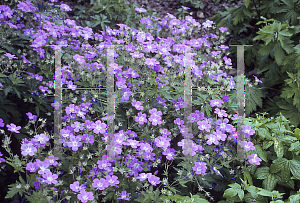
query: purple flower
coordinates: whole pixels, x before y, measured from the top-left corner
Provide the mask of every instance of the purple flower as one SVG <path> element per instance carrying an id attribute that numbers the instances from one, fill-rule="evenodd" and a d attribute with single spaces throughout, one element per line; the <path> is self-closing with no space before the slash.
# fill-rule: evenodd
<path id="1" fill-rule="evenodd" d="M 79 146 L 80 148 L 82 145 L 83 144 L 79 141 L 81 141 L 81 137 L 78 136 L 74 137 L 76 136 L 71 136 L 69 141 L 68 143 L 68 147 L 72 148 L 73 151 L 77 151 Z"/>
<path id="2" fill-rule="evenodd" d="M 41 144 L 45 144 L 49 141 L 49 137 L 44 134 L 39 134 L 41 135 L 35 135 L 33 139 L 33 141 L 39 142 Z"/>
<path id="3" fill-rule="evenodd" d="M 32 143 L 27 143 L 29 144 L 23 144 L 21 147 L 22 150 L 24 150 L 20 153 L 24 156 L 28 156 L 26 155 L 33 156 L 34 156 L 35 152 L 37 152 L 37 150 L 33 145 Z"/>
<path id="4" fill-rule="evenodd" d="M 47 160 L 45 161 L 40 161 L 38 158 L 36 161 L 37 166 L 41 169 L 38 171 L 38 174 L 45 174 L 49 172 L 51 172 L 49 168 L 48 170 L 48 168 L 50 165 L 48 161 Z"/>
<path id="5" fill-rule="evenodd" d="M 74 129 L 74 132 L 79 132 L 79 129 L 81 132 L 84 128 L 82 124 L 80 122 L 76 121 L 70 126 Z"/>
<path id="6" fill-rule="evenodd" d="M 217 130 L 212 133 L 215 135 L 217 140 L 220 140 L 225 141 L 227 137 L 227 135 L 223 133 L 219 130 Z"/>
<path id="7" fill-rule="evenodd" d="M 151 124 L 155 126 L 158 124 L 161 124 L 162 122 L 161 117 L 160 116 L 152 115 L 149 117 L 149 121 L 153 123 Z"/>
<path id="8" fill-rule="evenodd" d="M 4 54 L 4 55 L 11 59 L 17 59 L 19 58 L 15 57 L 16 56 L 9 53 L 8 53 Z"/>
<path id="9" fill-rule="evenodd" d="M 250 128 L 252 127 L 250 125 L 246 125 L 246 127 L 244 127 L 244 133 L 251 135 L 253 135 L 255 132 L 255 130 Z"/>
<path id="10" fill-rule="evenodd" d="M 232 65 L 231 60 L 230 58 L 226 58 L 228 57 L 226 56 L 223 57 L 224 60 L 226 65 Z"/>
<path id="11" fill-rule="evenodd" d="M 118 199 L 129 200 L 129 198 L 127 198 L 127 195 L 130 195 L 132 193 L 128 193 L 124 190 L 125 191 L 122 191 L 120 195 L 122 197 L 116 198 Z"/>
<path id="12" fill-rule="evenodd" d="M 216 24 L 212 21 L 208 20 L 202 24 L 204 28 L 207 28 L 212 27 L 212 24 Z"/>
<path id="13" fill-rule="evenodd" d="M 80 190 L 84 189 L 84 185 L 79 186 L 79 181 L 76 181 L 72 184 L 70 184 L 70 189 L 75 192 L 79 192 Z"/>
<path id="14" fill-rule="evenodd" d="M 80 201 L 81 199 L 81 202 L 85 203 L 90 200 L 90 201 L 94 200 L 94 197 L 92 192 L 88 192 L 84 190 L 80 190 L 80 194 L 77 195 L 77 197 Z"/>
<path id="15" fill-rule="evenodd" d="M 182 8 L 186 10 L 191 8 L 186 7 L 181 5 Z"/>
<path id="16" fill-rule="evenodd" d="M 37 118 L 37 116 L 32 114 L 33 113 L 29 112 L 25 114 L 27 115 L 29 119 L 36 120 Z"/>
<path id="17" fill-rule="evenodd" d="M 159 179 L 161 178 L 154 176 L 156 175 L 149 175 L 148 178 L 149 183 L 150 183 L 155 186 L 161 182 Z"/>
<path id="18" fill-rule="evenodd" d="M 191 168 L 197 173 L 195 174 L 198 174 L 205 173 L 207 168 L 206 165 L 206 163 L 204 162 L 195 162 L 194 160 L 195 166 Z"/>
<path id="19" fill-rule="evenodd" d="M 72 10 L 69 6 L 65 4 L 61 4 L 61 6 L 60 6 L 62 10 L 68 11 L 72 11 Z"/>
<path id="20" fill-rule="evenodd" d="M 138 110 L 143 110 L 144 108 L 145 107 L 141 106 L 142 102 L 140 101 L 133 100 L 132 105 Z"/>
<path id="21" fill-rule="evenodd" d="M 202 121 L 198 121 L 197 124 L 199 125 L 198 128 L 200 130 L 207 130 L 205 131 L 210 132 L 211 126 L 212 125 L 208 124 L 206 120 Z"/>
<path id="22" fill-rule="evenodd" d="M 143 124 L 148 122 L 146 116 L 145 112 L 143 115 L 140 111 L 138 114 L 139 115 L 135 117 L 135 121 L 140 123 L 139 124 L 139 125 L 143 125 Z"/>
<path id="23" fill-rule="evenodd" d="M 34 182 L 34 186 L 36 190 L 39 189 L 40 185 L 40 182 Z"/>
<path id="24" fill-rule="evenodd" d="M 96 122 L 92 124 L 92 128 L 95 129 L 92 131 L 96 134 L 100 134 L 98 133 L 104 134 L 106 130 L 104 129 L 108 126 L 104 123 L 100 123 L 102 122 L 99 120 L 96 121 Z"/>
<path id="25" fill-rule="evenodd" d="M 1 11 L 5 12 L 3 14 L 3 16 L 10 18 L 12 18 L 13 13 L 10 8 L 9 6 L 5 5 L 0 5 L 0 11 Z"/>
<path id="26" fill-rule="evenodd" d="M 220 27 L 219 30 L 223 33 L 227 31 L 227 28 L 223 27 Z"/>
<path id="27" fill-rule="evenodd" d="M 46 179 L 46 183 L 51 184 L 57 184 L 57 180 L 55 180 L 59 177 L 58 176 L 57 174 L 53 174 L 50 172 L 45 173 L 47 174 L 43 174 L 43 178 Z"/>
<path id="28" fill-rule="evenodd" d="M 149 66 L 154 66 L 160 63 L 156 61 L 156 58 L 146 58 L 145 64 L 147 64 Z"/>
<path id="29" fill-rule="evenodd" d="M 225 110 L 221 110 L 218 108 L 216 108 L 214 112 L 214 113 L 218 114 L 219 117 L 224 117 L 228 116 L 228 115 Z"/>
<path id="30" fill-rule="evenodd" d="M 205 136 L 208 140 L 205 142 L 209 145 L 211 145 L 213 142 L 216 146 L 217 144 L 218 146 L 219 142 L 217 138 L 214 134 L 210 134 Z"/>
<path id="31" fill-rule="evenodd" d="M 153 174 L 149 173 L 146 173 L 148 174 L 142 173 L 141 172 L 137 178 L 138 179 L 141 181 L 143 181 L 147 179 L 147 178 Z"/>
<path id="32" fill-rule="evenodd" d="M 250 154 L 252 155 L 247 155 L 247 156 L 249 159 L 250 164 L 253 164 L 260 165 L 260 161 L 262 161 L 258 156 L 257 158 L 257 154 Z"/>
<path id="33" fill-rule="evenodd" d="M 82 141 L 85 143 L 89 143 L 93 144 L 94 142 L 94 136 L 93 135 L 83 134 Z"/>
<path id="34" fill-rule="evenodd" d="M 148 11 L 143 8 L 135 8 L 135 11 L 143 13 Z"/>
<path id="35" fill-rule="evenodd" d="M 170 145 L 170 141 L 171 139 L 165 136 L 164 138 L 164 136 L 160 136 L 160 137 L 155 138 L 155 143 L 157 147 L 164 148 L 168 148 Z"/>
<path id="36" fill-rule="evenodd" d="M 100 161 L 102 160 L 98 160 L 97 163 L 99 168 L 101 169 L 108 170 L 111 165 L 111 162 L 110 164 L 108 160 L 104 159 L 105 160 Z"/>
<path id="37" fill-rule="evenodd" d="M 174 157 L 176 150 L 171 148 L 169 148 L 161 153 L 164 155 L 165 155 L 168 160 L 170 160 L 174 159 Z"/>
<path id="38" fill-rule="evenodd" d="M 112 186 L 115 186 L 119 184 L 119 182 L 118 179 L 117 181 L 118 177 L 114 175 L 110 176 L 111 175 L 106 175 L 105 177 L 107 182 Z"/>
<path id="39" fill-rule="evenodd" d="M 97 178 L 93 180 L 92 186 L 99 189 L 99 190 L 103 190 L 109 186 L 109 185 L 106 179 L 102 178 L 100 178 L 100 180 Z"/>
<path id="40" fill-rule="evenodd" d="M 28 164 L 27 162 L 26 170 L 30 171 L 31 172 L 37 172 L 35 171 L 39 168 L 36 163 L 29 162 Z"/>
<path id="41" fill-rule="evenodd" d="M 153 149 L 149 143 L 140 143 L 140 149 L 146 152 L 152 152 L 153 150 Z"/>
<path id="42" fill-rule="evenodd" d="M 255 77 L 255 81 L 257 82 L 264 83 L 262 81 L 257 78 L 257 77 L 253 75 Z"/>
<path id="43" fill-rule="evenodd" d="M 246 151 L 253 150 L 255 150 L 255 147 L 254 147 L 252 142 L 250 142 L 244 141 L 244 147 Z"/>
<path id="44" fill-rule="evenodd" d="M 226 95 L 225 94 L 222 98 L 223 101 L 229 101 L 231 99 Z"/>
<path id="45" fill-rule="evenodd" d="M 25 56 L 21 55 L 21 56 L 26 63 L 30 63 L 31 65 L 31 62 L 27 60 Z"/>
<path id="46" fill-rule="evenodd" d="M 221 107 L 224 102 L 222 100 L 216 99 L 215 100 L 211 100 L 210 102 L 210 106 L 212 107 L 217 106 L 217 107 Z"/>
<path id="47" fill-rule="evenodd" d="M 4 127 L 5 124 L 3 123 L 3 119 L 0 118 L 0 127 Z"/>
<path id="48" fill-rule="evenodd" d="M 57 157 L 52 156 L 54 155 L 50 155 L 47 160 L 46 158 L 45 161 L 49 162 L 50 165 L 56 166 L 58 163 L 56 160 L 60 159 Z"/>
<path id="49" fill-rule="evenodd" d="M 35 11 L 37 8 L 33 6 L 30 5 L 32 4 L 30 0 L 26 0 L 25 2 L 19 2 L 18 6 L 17 4 L 18 9 L 19 9 L 24 12 Z"/>

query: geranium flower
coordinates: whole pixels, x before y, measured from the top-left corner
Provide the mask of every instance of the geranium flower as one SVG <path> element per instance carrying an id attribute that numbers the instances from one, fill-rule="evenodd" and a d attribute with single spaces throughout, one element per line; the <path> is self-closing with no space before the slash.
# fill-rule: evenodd
<path id="1" fill-rule="evenodd" d="M 90 200 L 90 201 L 94 200 L 94 197 L 92 192 L 88 192 L 84 190 L 80 190 L 80 194 L 77 195 L 77 197 L 81 202 L 85 203 Z"/>
<path id="2" fill-rule="evenodd" d="M 257 158 L 257 154 L 250 154 L 252 155 L 247 155 L 247 156 L 249 159 L 250 164 L 253 164 L 260 165 L 260 161 L 262 161 L 258 156 Z"/>
<path id="3" fill-rule="evenodd" d="M 57 174 L 52 174 L 51 172 L 47 172 L 49 173 L 43 174 L 43 178 L 47 180 L 45 182 L 49 184 L 57 184 L 57 180 L 55 180 L 59 177 L 58 176 Z"/>

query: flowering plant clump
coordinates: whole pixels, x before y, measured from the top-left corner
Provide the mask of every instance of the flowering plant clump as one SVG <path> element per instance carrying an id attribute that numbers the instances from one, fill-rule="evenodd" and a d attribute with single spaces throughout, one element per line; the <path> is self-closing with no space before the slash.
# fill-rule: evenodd
<path id="1" fill-rule="evenodd" d="M 208 183 L 203 176 L 208 173 L 222 175 L 219 170 L 233 161 L 227 154 L 234 153 L 234 144 L 236 144 L 236 133 L 233 125 L 228 124 L 230 118 L 233 124 L 238 117 L 230 115 L 232 100 L 226 95 L 222 95 L 220 91 L 211 91 L 198 93 L 198 108 L 187 118 L 197 132 L 189 137 L 185 133 L 187 123 L 180 119 L 182 115 L 181 109 L 185 108 L 183 85 L 183 73 L 187 67 L 185 57 L 187 47 L 191 48 L 192 54 L 191 62 L 193 86 L 220 84 L 224 87 L 233 88 L 235 83 L 232 77 L 228 79 L 226 73 L 219 69 L 224 63 L 227 70 L 231 67 L 230 59 L 225 56 L 221 59 L 221 55 L 228 47 L 216 45 L 216 51 L 210 51 L 211 45 L 223 40 L 228 28 L 220 28 L 218 33 L 221 37 L 211 33 L 199 39 L 182 40 L 202 26 L 190 16 L 180 20 L 169 14 L 163 19 L 143 16 L 143 8 L 135 10 L 141 12 L 143 25 L 138 30 L 119 23 L 120 30 L 113 30 L 107 27 L 105 32 L 94 34 L 90 28 L 77 26 L 75 21 L 65 19 L 66 25 L 55 24 L 45 19 L 42 23 L 42 29 L 37 30 L 25 29 L 24 34 L 32 39 L 33 50 L 39 52 L 42 60 L 45 56 L 44 46 L 51 44 L 52 50 L 56 48 L 52 43 L 69 45 L 61 49 L 71 55 L 79 67 L 63 66 L 62 84 L 76 93 L 69 93 L 70 100 L 63 107 L 62 125 L 60 141 L 63 147 L 64 160 L 54 156 L 53 148 L 49 142 L 55 137 L 47 132 L 37 133 L 29 140 L 24 138 L 21 144 L 22 158 L 13 155 L 9 147 L 10 139 L 9 135 L 4 135 L 3 146 L 11 156 L 5 160 L 19 171 L 29 173 L 26 188 L 22 181 L 20 190 L 11 190 L 19 193 L 24 187 L 26 195 L 38 199 L 41 193 L 49 200 L 66 200 L 72 202 L 95 202 L 99 200 L 123 200 L 138 201 L 137 197 L 150 195 L 154 201 L 167 201 L 175 190 L 169 182 L 168 166 L 170 162 L 182 160 L 175 168 L 180 176 L 175 182 L 190 181 L 202 190 L 200 183 Z M 106 108 L 96 104 L 97 97 L 88 93 L 81 93 L 81 104 L 77 104 L 77 88 L 84 85 L 80 78 L 88 77 L 89 85 L 95 84 L 107 73 L 109 67 L 113 67 L 117 90 L 116 106 L 122 103 L 131 110 L 126 113 L 127 117 L 134 119 L 128 131 L 121 130 L 114 134 L 114 146 L 109 150 L 108 145 Z M 251 151 L 255 149 L 250 139 L 244 143 L 249 163 L 259 165 L 261 160 Z M 115 62 L 104 67 L 108 55 L 103 52 L 111 45 L 122 45 L 115 48 Z M 2 6 L 4 23 L 15 29 L 19 28 L 6 20 L 13 17 L 9 7 Z M 19 3 L 18 9 L 25 12 L 33 12 L 36 8 L 28 1 Z M 44 81 L 46 86 L 40 86 L 39 90 L 46 96 L 54 88 L 53 81 Z M 162 163 L 161 159 L 165 160 L 164 180 L 157 176 L 157 172 L 150 172 Z M 21 127 L 11 123 L 4 126 L 12 133 L 18 133 Z M 37 116 L 28 111 L 27 115 L 30 122 L 27 127 L 36 122 Z M 255 132 L 247 125 L 244 131 L 248 140 Z M 203 57 L 204 50 L 218 62 L 206 61 Z M 158 36 L 169 29 L 175 38 Z M 28 72 L 28 75 L 42 82 L 44 77 Z M 204 29 L 211 28 L 214 23 L 209 20 L 202 25 Z M 92 46 L 87 41 L 92 38 L 99 40 L 99 44 Z M 111 159 L 106 154 L 111 149 L 117 156 Z M 6 57 L 12 60 L 19 57 L 6 52 Z M 97 115 L 94 119 L 92 114 L 96 113 L 93 107 L 97 107 L 102 116 Z M 71 9 L 66 5 L 61 3 L 61 9 L 67 11 Z M 84 38 L 84 43 L 79 40 L 69 40 L 68 38 Z M 180 134 L 185 138 L 174 144 Z M 91 79 L 91 75 L 98 73 L 100 77 Z M 3 119 L 0 119 L 0 127 L 4 127 Z M 171 96 L 170 91 L 175 91 L 176 97 Z M 210 118 L 212 111 L 217 116 Z M 211 150 L 211 145 L 215 145 L 216 150 Z M 185 148 L 185 142 L 189 142 L 189 147 Z M 151 85 L 152 90 L 148 89 L 146 84 Z M 188 157 L 180 157 L 181 152 Z M 39 118 L 43 125 L 46 121 Z M 29 188 L 37 192 L 30 193 Z M 172 128 L 170 123 L 178 126 Z M 45 153 L 49 146 L 51 150 Z M 7 197 L 12 197 L 13 191 Z M 137 96 L 139 91 L 142 96 Z M 227 107 L 228 111 L 221 108 Z M 217 157 L 218 161 L 212 160 Z"/>

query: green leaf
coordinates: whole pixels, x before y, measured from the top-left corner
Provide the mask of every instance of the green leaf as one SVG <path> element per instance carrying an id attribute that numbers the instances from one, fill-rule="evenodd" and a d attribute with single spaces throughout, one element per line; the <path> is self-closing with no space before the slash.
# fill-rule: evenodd
<path id="1" fill-rule="evenodd" d="M 260 158 L 264 161 L 267 162 L 267 152 L 262 150 L 261 146 L 259 145 L 255 145 L 255 148 L 254 153 L 256 153 L 259 157 Z"/>
<path id="2" fill-rule="evenodd" d="M 228 188 L 230 189 L 226 189 L 223 195 L 223 197 L 228 198 L 234 197 L 238 192 L 240 190 L 233 188 Z"/>
<path id="3" fill-rule="evenodd" d="M 275 187 L 277 183 L 277 179 L 275 174 L 269 174 L 269 176 L 264 180 L 262 184 L 263 188 L 269 191 L 272 191 Z"/>
<path id="4" fill-rule="evenodd" d="M 233 188 L 236 189 L 241 189 L 241 186 L 239 184 L 235 183 L 233 184 L 229 184 L 228 186 Z"/>
<path id="5" fill-rule="evenodd" d="M 286 163 L 281 171 L 281 178 L 283 182 L 286 182 L 290 180 L 290 171 L 289 166 L 289 162 L 288 160 L 287 165 Z"/>
<path id="6" fill-rule="evenodd" d="M 279 44 L 276 44 L 274 53 L 275 55 L 275 59 L 278 65 L 282 65 L 281 64 L 286 55 L 285 54 L 285 53 Z"/>
<path id="7" fill-rule="evenodd" d="M 256 129 L 256 131 L 260 137 L 266 139 L 273 140 L 272 136 L 271 135 L 267 129 L 265 128 L 260 128 Z"/>
<path id="8" fill-rule="evenodd" d="M 243 190 L 239 190 L 238 193 L 239 198 L 242 200 L 243 200 L 244 196 L 244 191 Z"/>
<path id="9" fill-rule="evenodd" d="M 257 190 L 255 186 L 249 186 L 245 188 L 250 194 L 251 192 L 251 195 L 255 198 L 257 198 L 258 194 L 257 196 Z"/>
<path id="10" fill-rule="evenodd" d="M 271 146 L 273 145 L 274 141 L 266 140 L 263 142 L 263 147 L 262 148 L 263 150 L 267 149 Z"/>
<path id="11" fill-rule="evenodd" d="M 5 75 L 6 74 L 0 73 L 0 77 L 9 77 Z"/>
<path id="12" fill-rule="evenodd" d="M 277 139 L 279 138 L 275 138 L 274 141 L 274 149 L 278 158 L 282 158 L 284 153 L 284 147 L 282 142 Z"/>
<path id="13" fill-rule="evenodd" d="M 289 168 L 293 175 L 296 179 L 300 180 L 300 162 L 298 160 L 292 159 L 293 160 L 289 160 Z"/>
<path id="14" fill-rule="evenodd" d="M 258 179 L 265 179 L 269 176 L 270 172 L 269 171 L 269 167 L 265 166 L 263 167 L 261 167 L 257 169 L 254 175 L 255 178 Z"/>
<path id="15" fill-rule="evenodd" d="M 264 196 L 271 197 L 272 197 L 272 192 L 269 191 L 261 188 L 257 188 L 260 190 L 257 194 Z"/>
<path id="16" fill-rule="evenodd" d="M 246 8 L 248 8 L 249 4 L 250 4 L 250 0 L 245 0 L 245 4 L 244 2 Z"/>
<path id="17" fill-rule="evenodd" d="M 254 185 L 253 184 L 252 178 L 249 171 L 247 170 L 244 171 L 245 178 L 246 176 L 247 181 L 250 185 Z"/>
<path id="18" fill-rule="evenodd" d="M 16 184 L 12 184 L 7 186 L 10 186 L 9 191 L 8 190 L 6 197 L 5 195 L 5 199 L 11 198 L 19 192 L 19 189 L 16 188 Z"/>
<path id="19" fill-rule="evenodd" d="M 275 160 L 274 160 L 271 165 L 270 168 L 270 173 L 276 173 L 283 169 L 285 165 L 287 165 L 288 160 L 284 158 L 279 158 Z"/>
<path id="20" fill-rule="evenodd" d="M 298 128 L 297 127 L 294 131 L 294 135 L 299 141 L 300 139 L 300 129 Z"/>
<path id="21" fill-rule="evenodd" d="M 246 105 L 245 111 L 246 115 L 250 115 L 250 113 L 256 110 L 258 105 L 261 109 L 262 107 L 262 99 L 263 95 L 261 90 L 256 87 L 251 87 L 246 86 L 245 91 L 245 107 Z"/>
<path id="22" fill-rule="evenodd" d="M 297 156 L 299 154 L 300 150 L 300 142 L 298 141 L 294 143 L 291 143 L 291 145 L 289 149 L 288 150 L 295 153 Z"/>

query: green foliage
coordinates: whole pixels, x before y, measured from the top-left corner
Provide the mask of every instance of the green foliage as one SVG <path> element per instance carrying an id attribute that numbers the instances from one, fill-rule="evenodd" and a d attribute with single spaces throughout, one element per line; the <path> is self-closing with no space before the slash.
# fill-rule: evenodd
<path id="1" fill-rule="evenodd" d="M 256 153 L 262 161 L 259 166 L 244 167 L 244 180 L 241 185 L 239 182 L 227 185 L 231 188 L 226 189 L 223 195 L 226 199 L 226 202 L 238 202 L 242 200 L 246 202 L 253 202 L 253 198 L 258 202 L 283 202 L 282 196 L 288 192 L 289 196 L 284 202 L 297 202 L 299 199 L 299 193 L 294 190 L 299 190 L 300 174 L 300 158 L 297 150 L 299 147 L 300 132 L 299 128 L 292 129 L 289 122 L 282 114 L 276 118 L 268 118 L 256 114 L 257 118 L 246 118 L 245 125 L 250 125 L 255 131 L 252 142 L 255 144 L 255 148 L 252 152 L 246 151 L 246 154 Z M 268 113 L 263 113 L 261 114 L 265 115 Z"/>
<path id="2" fill-rule="evenodd" d="M 75 19 L 81 21 L 83 27 L 87 26 L 93 29 L 94 32 L 99 30 L 106 31 L 106 26 L 107 26 L 113 29 L 117 29 L 120 27 L 116 24 L 124 24 L 130 27 L 138 28 L 139 24 L 140 15 L 134 9 L 142 7 L 137 4 L 123 0 L 90 0 L 90 5 L 89 9 L 84 6 L 79 5 L 75 6 Z M 147 13 L 148 14 L 156 16 L 158 15 L 151 10 L 148 10 Z"/>
<path id="3" fill-rule="evenodd" d="M 298 83 L 296 84 L 297 79 L 292 77 L 297 75 L 300 69 L 299 62 L 299 47 L 298 43 L 300 39 L 299 33 L 300 28 L 296 20 L 300 18 L 300 5 L 298 0 L 271 0 L 261 1 L 255 0 L 253 1 L 247 1 L 239 6 L 228 8 L 223 12 L 218 12 L 210 19 L 216 23 L 217 27 L 227 27 L 229 33 L 233 33 L 234 36 L 238 36 L 230 43 L 239 45 L 244 44 L 254 46 L 245 48 L 245 66 L 246 74 L 253 66 L 259 75 L 260 72 L 264 75 L 260 79 L 265 82 L 259 85 L 263 90 L 264 100 L 262 101 L 263 107 L 257 109 L 253 106 L 259 106 L 258 102 L 255 104 L 248 110 L 256 112 L 262 109 L 271 116 L 278 116 L 280 112 L 291 121 L 292 124 L 299 127 L 300 126 L 299 111 L 299 92 Z M 236 47 L 229 47 L 229 51 L 232 53 L 231 58 L 234 64 L 236 61 Z M 280 98 L 271 98 L 272 89 L 276 89 Z"/>

